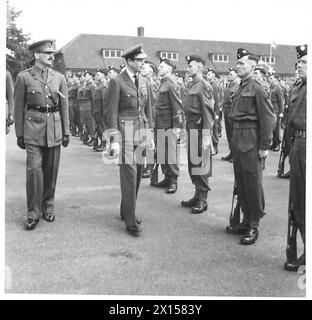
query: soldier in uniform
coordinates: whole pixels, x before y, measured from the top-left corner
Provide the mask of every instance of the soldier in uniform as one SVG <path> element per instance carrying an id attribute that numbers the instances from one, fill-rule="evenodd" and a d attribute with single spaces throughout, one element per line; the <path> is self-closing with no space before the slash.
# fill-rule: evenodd
<path id="1" fill-rule="evenodd" d="M 261 83 L 266 93 L 270 96 L 270 86 L 266 78 L 266 73 L 265 69 L 261 66 L 257 66 L 254 70 L 254 76 L 257 81 Z"/>
<path id="2" fill-rule="evenodd" d="M 224 116 L 224 121 L 227 139 L 229 145 L 230 153 L 226 156 L 221 158 L 222 160 L 227 161 L 233 162 L 232 154 L 230 145 L 231 141 L 233 127 L 232 126 L 231 120 L 229 116 L 230 111 L 233 97 L 238 89 L 240 82 L 240 80 L 235 69 L 233 68 L 229 68 L 228 84 L 224 94 L 223 112 Z"/>
<path id="3" fill-rule="evenodd" d="M 73 74 L 72 81 L 72 85 L 69 91 L 68 95 L 71 97 L 72 101 L 73 120 L 72 127 L 72 135 L 78 137 L 81 135 L 83 130 L 81 120 L 79 105 L 77 99 L 78 90 L 79 84 L 79 79 L 76 74 Z"/>
<path id="4" fill-rule="evenodd" d="M 97 135 L 96 140 L 93 147 L 94 151 L 100 152 L 103 151 L 106 146 L 106 140 L 103 140 L 103 134 L 105 130 L 104 115 L 103 117 L 104 111 L 104 100 L 107 83 L 105 77 L 104 72 L 98 69 L 95 75 L 96 87 L 93 93 L 93 115 L 96 125 L 96 129 Z M 98 140 L 100 140 L 100 145 L 98 145 Z"/>
<path id="5" fill-rule="evenodd" d="M 269 78 L 270 88 L 271 93 L 270 95 L 272 104 L 274 108 L 276 115 L 277 119 L 276 126 L 274 129 L 273 134 L 273 141 L 271 147 L 270 145 L 270 149 L 274 151 L 279 151 L 280 149 L 281 137 L 281 119 L 283 118 L 284 106 L 284 97 L 281 89 L 278 83 L 278 79 L 276 75 L 272 74 Z"/>
<path id="6" fill-rule="evenodd" d="M 221 91 L 222 93 L 222 89 L 216 77 L 216 71 L 211 68 L 208 68 L 207 77 L 208 80 L 210 84 L 213 89 L 214 99 L 214 105 L 215 119 L 214 123 L 212 139 L 214 150 L 214 154 L 218 154 L 219 134 L 222 130 L 221 125 L 221 121 L 220 117 L 221 117 L 222 96 Z"/>
<path id="7" fill-rule="evenodd" d="M 180 171 L 179 169 L 177 153 L 177 141 L 179 137 L 182 126 L 182 118 L 183 108 L 180 93 L 180 87 L 175 81 L 173 73 L 176 67 L 173 62 L 165 58 L 161 58 L 158 68 L 158 75 L 161 80 L 156 96 L 156 113 L 155 128 L 157 132 L 156 138 L 157 144 L 157 158 L 165 162 L 161 164 L 162 170 L 164 174 L 164 179 L 158 183 L 150 184 L 156 187 L 165 188 L 167 193 L 175 193 L 177 190 L 177 182 Z"/>
<path id="8" fill-rule="evenodd" d="M 270 145 L 272 134 L 276 122 L 276 118 L 273 107 L 268 96 L 260 83 L 254 79 L 253 72 L 259 58 L 240 47 L 237 51 L 237 74 L 241 79 L 241 83 L 237 92 L 234 97 L 230 113 L 230 117 L 233 122 L 233 130 L 231 144 L 231 148 L 233 156 L 234 171 L 239 203 L 244 215 L 244 224 L 238 230 L 245 233 L 241 239 L 241 244 L 248 245 L 255 243 L 258 237 L 258 228 L 260 219 L 264 216 L 264 209 L 265 205 L 264 194 L 262 184 L 262 173 L 264 165 L 264 161 L 268 153 L 268 149 Z"/>
<path id="9" fill-rule="evenodd" d="M 294 88 L 291 93 L 289 100 L 289 104 L 292 111 L 289 120 L 289 124 L 293 139 L 290 151 L 290 178 L 289 201 L 289 208 L 292 212 L 291 218 L 293 222 L 299 229 L 304 246 L 304 252 L 296 261 L 286 261 L 285 265 L 285 269 L 291 271 L 297 271 L 300 266 L 305 264 L 305 227 L 306 179 L 306 109 L 307 87 L 307 45 L 296 46 L 298 60 L 297 65 L 298 74 L 301 79 Z"/>
<path id="10" fill-rule="evenodd" d="M 54 197 L 60 157 L 60 145 L 67 147 L 69 140 L 69 124 L 67 87 L 65 77 L 56 71 L 49 69 L 53 63 L 53 55 L 55 51 L 52 40 L 43 40 L 28 46 L 34 55 L 35 63 L 33 67 L 18 74 L 15 86 L 15 109 L 14 116 L 16 124 L 15 128 L 18 146 L 26 151 L 27 156 L 26 163 L 27 218 L 26 227 L 29 230 L 34 229 L 39 221 L 41 215 L 46 221 L 51 222 L 55 221 L 54 208 Z"/>
<path id="11" fill-rule="evenodd" d="M 201 56 L 195 55 L 190 55 L 185 57 L 188 64 L 187 71 L 188 76 L 193 80 L 187 84 L 186 95 L 184 99 L 184 108 L 186 119 L 186 128 L 188 136 L 187 146 L 188 158 L 188 169 L 191 180 L 195 187 L 195 195 L 189 200 L 180 202 L 182 206 L 191 208 L 191 213 L 197 214 L 207 210 L 207 199 L 210 188 L 208 184 L 208 177 L 211 176 L 211 135 L 215 118 L 214 107 L 213 90 L 210 84 L 203 77 L 203 71 L 205 63 Z"/>
<path id="12" fill-rule="evenodd" d="M 127 66 L 125 70 L 115 78 L 111 79 L 108 87 L 106 105 L 106 116 L 107 132 L 111 135 L 110 140 L 110 147 L 109 154 L 119 155 L 121 144 L 121 160 L 119 165 L 120 175 L 121 196 L 122 196 L 120 211 L 121 218 L 125 221 L 127 232 L 135 236 L 141 233 L 140 221 L 136 216 L 136 200 L 141 180 L 142 170 L 143 169 L 142 162 L 133 160 L 133 153 L 137 153 L 140 148 L 142 143 L 148 144 L 153 143 L 152 134 L 150 133 L 148 138 L 149 128 L 152 123 L 151 107 L 147 89 L 145 82 L 139 74 L 144 64 L 144 60 L 147 56 L 143 50 L 143 45 L 137 45 L 124 51 L 123 56 L 126 62 Z M 133 135 L 129 133 L 126 135 L 127 131 L 133 131 Z"/>

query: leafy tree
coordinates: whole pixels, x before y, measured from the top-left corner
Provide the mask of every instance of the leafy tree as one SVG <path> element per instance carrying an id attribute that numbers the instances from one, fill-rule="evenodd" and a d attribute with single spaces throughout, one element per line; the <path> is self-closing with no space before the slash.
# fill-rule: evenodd
<path id="1" fill-rule="evenodd" d="M 11 73 L 14 80 L 18 72 L 25 69 L 29 67 L 31 62 L 32 56 L 28 49 L 28 43 L 30 39 L 30 35 L 23 32 L 23 30 L 17 27 L 15 21 L 20 15 L 23 11 L 18 11 L 14 8 L 9 5 L 7 0 L 7 20 L 6 43 L 7 52 L 6 55 L 6 62 L 7 68 Z"/>

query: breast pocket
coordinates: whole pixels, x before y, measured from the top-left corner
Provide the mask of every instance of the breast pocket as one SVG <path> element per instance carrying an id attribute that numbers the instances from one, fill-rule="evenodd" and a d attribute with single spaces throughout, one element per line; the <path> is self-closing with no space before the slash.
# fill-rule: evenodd
<path id="1" fill-rule="evenodd" d="M 124 106 L 128 108 L 131 107 L 137 107 L 137 96 L 135 92 L 126 91 L 121 94 L 120 102 L 122 106 Z"/>
<path id="2" fill-rule="evenodd" d="M 41 91 L 37 88 L 29 88 L 27 91 L 27 104 L 39 106 L 43 106 L 42 99 L 43 96 Z"/>
<path id="3" fill-rule="evenodd" d="M 250 113 L 248 112 L 252 109 L 256 102 L 256 97 L 255 93 L 251 92 L 245 92 L 247 93 L 243 93 L 240 95 L 239 106 L 240 111 L 244 113 Z"/>
<path id="4" fill-rule="evenodd" d="M 25 115 L 24 122 L 24 139 L 26 140 L 28 139 L 34 141 L 39 141 L 41 137 L 43 137 L 45 134 L 46 123 L 45 118 L 45 114 L 38 112 L 30 110 L 28 110 Z"/>

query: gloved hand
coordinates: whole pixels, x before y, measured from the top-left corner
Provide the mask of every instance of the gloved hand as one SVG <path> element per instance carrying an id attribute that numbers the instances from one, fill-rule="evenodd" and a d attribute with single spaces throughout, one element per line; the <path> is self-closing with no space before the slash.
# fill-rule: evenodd
<path id="1" fill-rule="evenodd" d="M 208 149 L 211 144 L 212 144 L 211 135 L 203 135 L 202 141 L 203 149 Z"/>
<path id="2" fill-rule="evenodd" d="M 18 137 L 17 140 L 17 144 L 20 148 L 24 150 L 25 148 L 24 138 L 22 137 Z"/>
<path id="3" fill-rule="evenodd" d="M 112 159 L 118 158 L 120 151 L 120 146 L 118 142 L 113 142 L 110 144 L 109 153 L 109 158 Z"/>
<path id="4" fill-rule="evenodd" d="M 259 154 L 259 158 L 261 159 L 265 159 L 267 156 L 269 152 L 268 151 L 268 150 L 259 149 L 258 154 Z"/>
<path id="5" fill-rule="evenodd" d="M 179 139 L 180 138 L 180 134 L 181 130 L 182 129 L 174 127 L 173 130 L 173 132 L 176 137 L 176 139 Z"/>
<path id="6" fill-rule="evenodd" d="M 64 134 L 62 143 L 63 147 L 67 147 L 69 143 L 69 135 L 65 135 Z"/>

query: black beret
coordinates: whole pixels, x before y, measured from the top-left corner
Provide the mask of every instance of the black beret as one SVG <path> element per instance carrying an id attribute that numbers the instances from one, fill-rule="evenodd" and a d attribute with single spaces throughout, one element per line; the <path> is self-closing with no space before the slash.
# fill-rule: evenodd
<path id="1" fill-rule="evenodd" d="M 96 71 L 97 72 L 103 73 L 104 75 L 104 71 L 99 68 L 97 68 Z"/>
<path id="2" fill-rule="evenodd" d="M 121 70 L 127 66 L 124 64 L 122 64 L 119 66 L 120 70 Z"/>
<path id="3" fill-rule="evenodd" d="M 237 51 L 237 59 L 240 59 L 245 56 L 248 56 L 249 59 L 252 60 L 256 61 L 258 64 L 259 58 L 257 55 L 251 53 L 247 50 L 242 48 L 238 48 Z"/>
<path id="4" fill-rule="evenodd" d="M 296 46 L 297 56 L 298 60 L 299 59 L 304 56 L 307 55 L 307 45 L 303 45 L 299 46 Z"/>
<path id="5" fill-rule="evenodd" d="M 39 52 L 50 53 L 55 53 L 56 51 L 54 47 L 53 48 L 54 40 L 50 39 L 44 39 L 46 40 L 41 40 L 33 43 L 30 45 L 29 46 L 29 50 L 39 53 Z"/>
<path id="6" fill-rule="evenodd" d="M 253 70 L 256 71 L 258 70 L 259 71 L 264 75 L 266 75 L 266 72 L 264 68 L 259 66 L 258 66 Z"/>
<path id="7" fill-rule="evenodd" d="M 207 72 L 212 72 L 216 75 L 217 75 L 216 71 L 214 69 L 210 68 L 209 69 L 208 67 Z"/>
<path id="8" fill-rule="evenodd" d="M 163 62 L 172 67 L 173 70 L 177 69 L 176 68 L 176 66 L 173 62 L 166 58 L 162 57 L 160 57 L 160 63 L 161 63 Z"/>
<path id="9" fill-rule="evenodd" d="M 145 52 L 143 50 L 143 46 L 144 45 L 140 44 L 129 48 L 124 51 L 122 57 L 126 59 L 132 58 L 143 59 L 147 58 L 147 56 Z"/>
<path id="10" fill-rule="evenodd" d="M 204 65 L 205 65 L 205 61 L 202 59 L 203 58 L 197 55 L 189 55 L 185 57 L 186 60 L 188 64 L 192 61 L 196 61 L 202 63 Z"/>
<path id="11" fill-rule="evenodd" d="M 119 70 L 115 67 L 112 65 L 108 67 L 108 72 L 112 70 L 117 71 L 115 72 L 119 73 Z"/>

